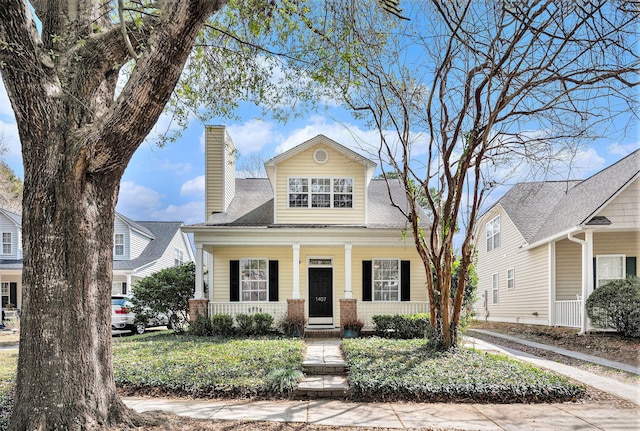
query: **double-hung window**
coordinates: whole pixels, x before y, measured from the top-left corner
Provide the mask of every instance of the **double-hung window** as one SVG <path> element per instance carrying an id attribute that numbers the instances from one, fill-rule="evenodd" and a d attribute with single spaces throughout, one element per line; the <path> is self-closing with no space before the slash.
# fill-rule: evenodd
<path id="1" fill-rule="evenodd" d="M 625 262 L 625 255 L 600 255 L 596 257 L 596 276 L 597 282 L 596 287 L 602 286 L 614 280 L 625 278 L 626 271 Z"/>
<path id="2" fill-rule="evenodd" d="M 513 268 L 511 268 L 507 270 L 507 289 L 511 289 L 515 288 L 515 269 Z"/>
<path id="3" fill-rule="evenodd" d="M 114 255 L 117 256 L 124 256 L 124 234 L 120 233 L 116 233 L 115 235 L 114 242 Z"/>
<path id="4" fill-rule="evenodd" d="M 2 254 L 11 254 L 12 252 L 12 236 L 11 232 L 3 232 L 2 235 Z"/>
<path id="5" fill-rule="evenodd" d="M 499 275 L 498 273 L 494 273 L 493 275 L 492 273 L 492 304 L 498 304 L 498 299 L 499 279 Z"/>
<path id="6" fill-rule="evenodd" d="M 178 248 L 174 248 L 174 266 L 179 266 L 183 264 L 184 262 L 184 251 Z"/>
<path id="7" fill-rule="evenodd" d="M 0 298 L 2 307 L 6 307 L 10 300 L 10 286 L 8 282 L 4 282 L 0 283 Z"/>
<path id="8" fill-rule="evenodd" d="M 396 259 L 374 259 L 372 262 L 372 268 L 373 272 L 372 276 L 373 286 L 373 301 L 400 301 L 400 261 Z"/>
<path id="9" fill-rule="evenodd" d="M 353 208 L 353 178 L 289 178 L 288 183 L 288 204 L 289 208 Z"/>
<path id="10" fill-rule="evenodd" d="M 500 216 L 493 219 L 487 223 L 486 228 L 486 232 L 487 252 L 497 248 L 500 246 Z"/>
<path id="11" fill-rule="evenodd" d="M 269 278 L 268 269 L 268 259 L 240 259 L 240 296 L 242 301 L 268 301 L 268 282 Z"/>

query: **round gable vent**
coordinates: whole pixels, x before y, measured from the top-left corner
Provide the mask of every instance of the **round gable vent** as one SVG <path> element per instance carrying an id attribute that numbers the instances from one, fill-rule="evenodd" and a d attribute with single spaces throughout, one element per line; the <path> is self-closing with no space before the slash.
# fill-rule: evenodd
<path id="1" fill-rule="evenodd" d="M 328 159 L 328 154 L 326 150 L 324 149 L 318 149 L 314 151 L 313 156 L 314 159 L 316 163 L 320 164 L 324 164 Z"/>

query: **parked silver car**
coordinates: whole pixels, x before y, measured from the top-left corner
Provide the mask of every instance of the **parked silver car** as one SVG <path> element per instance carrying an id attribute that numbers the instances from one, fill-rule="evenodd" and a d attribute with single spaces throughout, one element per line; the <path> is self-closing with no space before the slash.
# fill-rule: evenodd
<path id="1" fill-rule="evenodd" d="M 144 324 L 135 322 L 135 315 L 132 311 L 133 304 L 131 302 L 131 297 L 126 295 L 115 295 L 111 297 L 112 317 L 112 329 L 122 329 L 129 330 L 138 334 L 143 334 L 148 327 L 155 327 L 168 325 L 169 321 L 166 315 L 160 314 L 153 318 L 145 325 Z"/>

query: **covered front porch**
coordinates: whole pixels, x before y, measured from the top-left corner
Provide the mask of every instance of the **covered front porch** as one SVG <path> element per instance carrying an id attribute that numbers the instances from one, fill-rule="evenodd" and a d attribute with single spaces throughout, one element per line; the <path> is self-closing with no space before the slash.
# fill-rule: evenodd
<path id="1" fill-rule="evenodd" d="M 636 262 L 640 247 L 638 233 L 634 231 L 614 231 L 601 229 L 586 229 L 569 233 L 564 238 L 548 243 L 549 272 L 549 325 L 579 328 L 583 332 L 593 329 L 605 329 L 593 326 L 586 313 L 585 304 L 588 297 L 596 288 L 616 279 L 621 279 L 631 274 L 637 275 Z"/>

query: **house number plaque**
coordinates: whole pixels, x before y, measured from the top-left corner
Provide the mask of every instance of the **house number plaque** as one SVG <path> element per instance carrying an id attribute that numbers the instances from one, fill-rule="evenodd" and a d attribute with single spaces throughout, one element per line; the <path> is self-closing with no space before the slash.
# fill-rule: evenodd
<path id="1" fill-rule="evenodd" d="M 325 296 L 316 296 L 315 299 L 316 302 L 325 302 L 327 301 L 327 297 Z"/>

